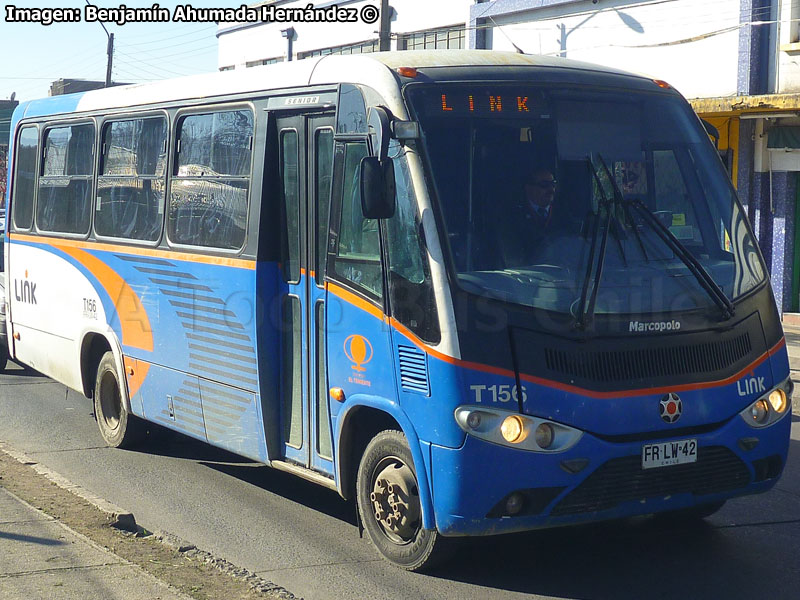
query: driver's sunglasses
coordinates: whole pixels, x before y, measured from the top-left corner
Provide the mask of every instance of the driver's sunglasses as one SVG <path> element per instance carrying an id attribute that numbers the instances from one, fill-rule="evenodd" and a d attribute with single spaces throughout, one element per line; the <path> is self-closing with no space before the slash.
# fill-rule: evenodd
<path id="1" fill-rule="evenodd" d="M 533 185 L 541 189 L 555 189 L 557 185 L 557 180 L 540 180 L 533 183 Z"/>

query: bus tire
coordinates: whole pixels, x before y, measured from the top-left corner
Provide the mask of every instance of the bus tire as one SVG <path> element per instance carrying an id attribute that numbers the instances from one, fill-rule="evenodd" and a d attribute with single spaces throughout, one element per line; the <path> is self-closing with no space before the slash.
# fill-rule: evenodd
<path id="1" fill-rule="evenodd" d="M 122 394 L 114 357 L 112 351 L 107 351 L 103 356 L 99 364 L 94 391 L 94 407 L 96 419 L 102 436 L 106 443 L 111 447 L 124 448 L 132 447 L 142 440 L 144 433 L 144 424 L 135 416 L 128 413 L 122 400 Z"/>
<path id="2" fill-rule="evenodd" d="M 7 366 L 8 360 L 9 359 L 8 350 L 4 342 L 0 342 L 0 372 L 4 372 Z"/>
<path id="3" fill-rule="evenodd" d="M 450 544 L 435 530 L 427 530 L 422 527 L 422 516 L 415 468 L 405 435 L 398 431 L 383 431 L 374 437 L 367 446 L 360 462 L 356 482 L 356 500 L 361 521 L 376 549 L 390 562 L 408 571 L 428 569 L 440 563 L 447 557 Z"/>

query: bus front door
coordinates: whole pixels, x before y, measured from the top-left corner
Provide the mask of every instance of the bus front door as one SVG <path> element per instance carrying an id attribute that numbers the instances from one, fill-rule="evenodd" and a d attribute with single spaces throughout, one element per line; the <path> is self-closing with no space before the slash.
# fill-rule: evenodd
<path id="1" fill-rule="evenodd" d="M 281 390 L 281 408 L 283 459 L 333 478 L 332 438 L 329 414 L 325 345 L 325 305 L 324 270 L 332 176 L 334 120 L 332 113 L 279 115 L 276 119 L 284 228 L 282 269 L 285 283 L 281 306 L 282 341 Z"/>

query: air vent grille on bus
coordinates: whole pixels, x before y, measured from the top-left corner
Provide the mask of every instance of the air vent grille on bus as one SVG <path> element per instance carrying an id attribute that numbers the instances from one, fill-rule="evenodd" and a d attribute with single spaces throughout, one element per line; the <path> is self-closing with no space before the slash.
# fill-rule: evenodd
<path id="1" fill-rule="evenodd" d="M 403 390 L 417 392 L 427 395 L 430 393 L 427 367 L 427 361 L 426 354 L 415 347 L 409 346 L 399 345 L 398 349 L 400 368 L 401 386 Z"/>
<path id="2" fill-rule="evenodd" d="M 752 349 L 749 333 L 745 333 L 737 337 L 727 340 L 669 347 L 656 347 L 602 352 L 568 351 L 550 348 L 545 348 L 546 367 L 552 372 L 597 382 L 610 382 L 715 372 L 725 369 L 748 355 Z"/>

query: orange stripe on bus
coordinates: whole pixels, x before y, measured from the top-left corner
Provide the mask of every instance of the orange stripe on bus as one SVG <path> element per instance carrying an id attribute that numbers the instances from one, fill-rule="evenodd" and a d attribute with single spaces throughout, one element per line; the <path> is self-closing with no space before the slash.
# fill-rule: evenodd
<path id="1" fill-rule="evenodd" d="M 43 244 L 62 248 L 66 247 L 111 252 L 118 254 L 166 259 L 222 266 L 226 266 L 251 270 L 255 270 L 256 266 L 255 260 L 241 259 L 182 252 L 149 248 L 142 248 L 81 240 L 73 240 L 43 236 L 35 236 L 16 233 L 8 235 L 10 240 Z"/>
<path id="2" fill-rule="evenodd" d="M 520 378 L 523 380 L 570 392 L 587 396 L 598 399 L 623 398 L 662 394 L 672 392 L 691 391 L 723 386 L 732 384 L 759 366 L 782 347 L 786 343 L 784 338 L 771 349 L 767 351 L 737 373 L 725 379 L 698 383 L 669 386 L 612 392 L 597 392 L 529 375 L 522 374 Z"/>
<path id="3" fill-rule="evenodd" d="M 704 389 L 729 385 L 759 366 L 768 358 L 778 352 L 786 343 L 783 337 L 779 342 L 747 366 L 732 376 L 722 380 L 674 386 L 667 386 L 610 392 L 599 392 L 523 373 L 519 374 L 521 380 L 572 393 L 599 399 L 606 399 L 624 397 L 633 397 L 663 393 Z M 451 365 L 500 376 L 515 378 L 516 374 L 513 370 L 458 359 L 444 354 L 427 345 L 417 336 L 394 318 L 388 318 L 389 325 L 405 336 L 416 346 L 433 357 Z M 346 290 L 328 282 L 326 288 L 340 298 L 384 321 L 388 320 L 378 308 Z"/>
<path id="4" fill-rule="evenodd" d="M 357 307 L 367 312 L 382 321 L 386 321 L 383 311 L 379 308 L 349 291 L 337 285 L 330 283 L 326 283 L 325 288 L 330 292 L 344 301 Z"/>
<path id="5" fill-rule="evenodd" d="M 152 352 L 153 347 L 152 329 L 147 314 L 138 297 L 122 277 L 101 260 L 89 253 L 77 248 L 55 245 L 55 248 L 71 256 L 86 267 L 99 281 L 114 304 L 121 326 L 123 344 L 129 346 Z"/>
<path id="6" fill-rule="evenodd" d="M 128 382 L 129 393 L 129 397 L 133 398 L 143 384 L 150 367 L 149 363 L 142 361 L 136 361 L 127 357 L 124 357 L 125 374 Z"/>

